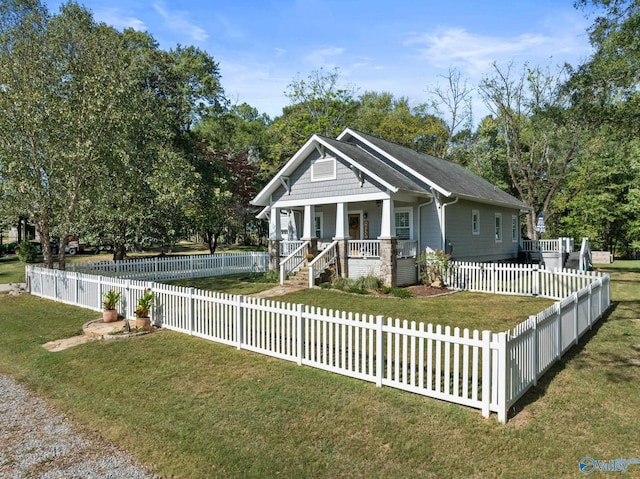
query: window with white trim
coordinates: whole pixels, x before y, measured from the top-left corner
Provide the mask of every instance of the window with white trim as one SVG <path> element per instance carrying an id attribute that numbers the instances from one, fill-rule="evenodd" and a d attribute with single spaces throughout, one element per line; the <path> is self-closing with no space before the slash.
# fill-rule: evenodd
<path id="1" fill-rule="evenodd" d="M 472 210 L 472 234 L 475 235 L 479 235 L 480 233 L 480 219 L 479 210 Z"/>
<path id="2" fill-rule="evenodd" d="M 495 216 L 495 223 L 494 221 L 495 229 L 494 227 L 495 235 L 495 242 L 502 242 L 502 214 L 500 213 L 496 213 Z"/>
<path id="3" fill-rule="evenodd" d="M 320 239 L 323 238 L 323 213 L 321 212 L 317 212 L 316 214 L 315 212 L 314 223 L 314 231 L 315 237 Z"/>
<path id="4" fill-rule="evenodd" d="M 395 236 L 400 240 L 409 240 L 413 238 L 412 229 L 412 208 L 395 208 Z"/>
<path id="5" fill-rule="evenodd" d="M 336 179 L 336 159 L 333 157 L 328 157 L 324 158 L 319 158 L 312 162 L 311 167 L 311 181 L 318 181 L 331 180 Z"/>
<path id="6" fill-rule="evenodd" d="M 516 243 L 518 240 L 519 235 L 518 234 L 518 216 L 514 215 L 512 215 L 512 226 L 511 230 L 512 234 L 512 242 Z"/>

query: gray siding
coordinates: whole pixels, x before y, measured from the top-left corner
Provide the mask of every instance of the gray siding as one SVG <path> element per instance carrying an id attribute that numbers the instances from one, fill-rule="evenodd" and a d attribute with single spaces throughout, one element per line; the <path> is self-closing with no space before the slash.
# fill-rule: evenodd
<path id="1" fill-rule="evenodd" d="M 460 200 L 459 202 L 446 208 L 446 237 L 447 245 L 451 243 L 453 251 L 447 246 L 447 252 L 452 254 L 453 259 L 463 261 L 495 261 L 516 258 L 518 253 L 519 242 L 512 242 L 511 225 L 512 215 L 516 215 L 519 222 L 519 210 L 505 208 Z M 495 241 L 494 229 L 495 213 L 502 213 L 502 242 Z M 478 210 L 480 217 L 480 235 L 472 235 L 472 210 Z"/>
<path id="2" fill-rule="evenodd" d="M 441 230 L 438 218 L 437 210 L 435 202 L 431 204 L 423 207 L 420 212 L 421 216 L 420 235 L 420 247 L 423 252 L 428 247 L 435 250 L 441 249 Z"/>
<path id="3" fill-rule="evenodd" d="M 289 183 L 290 187 L 290 195 L 286 191 L 282 184 L 272 196 L 273 201 L 281 200 L 304 200 L 313 198 L 358 195 L 378 192 L 385 189 L 380 185 L 371 181 L 367 176 L 362 187 L 359 180 L 346 162 L 337 157 L 336 162 L 336 179 L 311 182 L 311 162 L 319 157 L 319 153 L 315 151 L 303 161 L 290 177 Z"/>

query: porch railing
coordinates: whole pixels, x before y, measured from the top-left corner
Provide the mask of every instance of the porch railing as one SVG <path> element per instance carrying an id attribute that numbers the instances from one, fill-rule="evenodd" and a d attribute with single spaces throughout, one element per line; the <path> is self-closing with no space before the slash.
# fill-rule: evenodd
<path id="1" fill-rule="evenodd" d="M 377 240 L 348 240 L 348 257 L 355 258 L 376 258 L 380 256 L 379 252 L 379 248 L 380 242 Z"/>
<path id="2" fill-rule="evenodd" d="M 380 240 L 348 240 L 348 256 L 351 258 L 380 258 Z M 416 257 L 417 253 L 417 241 L 413 240 L 399 240 L 397 243 L 397 257 L 405 258 L 408 257 Z"/>
<path id="3" fill-rule="evenodd" d="M 309 264 L 309 287 L 311 288 L 315 285 L 315 280 L 329 265 L 337 257 L 338 251 L 338 241 L 334 241 L 314 258 Z"/>
<path id="4" fill-rule="evenodd" d="M 412 258 L 417 256 L 418 243 L 414 240 L 399 240 L 397 246 L 397 257 L 402 258 Z"/>
<path id="5" fill-rule="evenodd" d="M 280 263 L 280 284 L 283 285 L 286 278 L 290 273 L 298 269 L 301 264 L 306 260 L 306 256 L 309 252 L 310 241 L 305 241 L 292 252 L 284 259 Z"/>

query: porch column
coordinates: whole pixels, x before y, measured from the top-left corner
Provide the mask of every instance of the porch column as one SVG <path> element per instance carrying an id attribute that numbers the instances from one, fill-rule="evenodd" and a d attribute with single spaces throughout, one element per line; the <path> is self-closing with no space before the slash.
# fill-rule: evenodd
<path id="1" fill-rule="evenodd" d="M 380 276 L 384 286 L 393 287 L 397 287 L 397 238 L 382 238 L 378 239 L 380 243 L 379 247 L 380 261 Z"/>
<path id="2" fill-rule="evenodd" d="M 347 278 L 348 276 L 348 242 L 349 238 L 348 215 L 348 204 L 344 203 L 336 203 L 336 233 L 334 240 L 338 241 L 337 247 L 338 249 L 338 271 L 341 276 Z"/>
<path id="3" fill-rule="evenodd" d="M 394 206 L 394 202 L 391 198 L 382 200 L 382 218 L 380 239 L 386 239 L 390 238 L 395 237 L 395 216 L 393 212 Z"/>
<path id="4" fill-rule="evenodd" d="M 303 234 L 302 239 L 310 242 L 309 248 L 309 252 L 315 256 L 318 252 L 317 243 L 317 238 L 315 235 L 315 205 L 305 205 L 304 209 L 303 230 Z"/>
<path id="5" fill-rule="evenodd" d="M 395 224 L 394 203 L 393 199 L 389 198 L 382 201 L 382 217 L 381 234 L 379 238 L 380 270 L 381 280 L 385 286 L 393 287 L 397 286 L 397 238 L 395 235 Z"/>
<path id="6" fill-rule="evenodd" d="M 276 271 L 280 271 L 280 243 L 282 239 L 281 233 L 280 208 L 271 208 L 269 226 L 269 270 Z"/>

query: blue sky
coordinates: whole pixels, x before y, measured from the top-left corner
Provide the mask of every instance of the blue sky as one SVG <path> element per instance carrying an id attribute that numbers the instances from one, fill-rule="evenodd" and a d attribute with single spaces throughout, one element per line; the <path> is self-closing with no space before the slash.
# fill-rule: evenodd
<path id="1" fill-rule="evenodd" d="M 369 91 L 389 91 L 397 97 L 407 96 L 414 105 L 428 100 L 430 89 L 440 82 L 450 67 L 456 67 L 473 86 L 488 72 L 492 61 L 502 64 L 511 61 L 536 65 L 577 64 L 589 57 L 591 50 L 585 30 L 591 24 L 583 12 L 573 8 L 573 0 L 449 1 L 417 0 L 192 0 L 188 1 L 120 0 L 80 0 L 93 13 L 95 19 L 121 29 L 131 27 L 151 33 L 164 50 L 178 45 L 193 45 L 207 51 L 219 63 L 223 86 L 229 98 L 235 103 L 245 102 L 272 117 L 276 117 L 289 102 L 283 92 L 295 78 L 306 78 L 312 70 L 339 68 L 342 83 L 356 85 L 359 94 Z M 49 1 L 47 5 L 52 13 L 57 13 L 61 2 Z M 477 119 L 480 100 L 474 101 Z"/>

